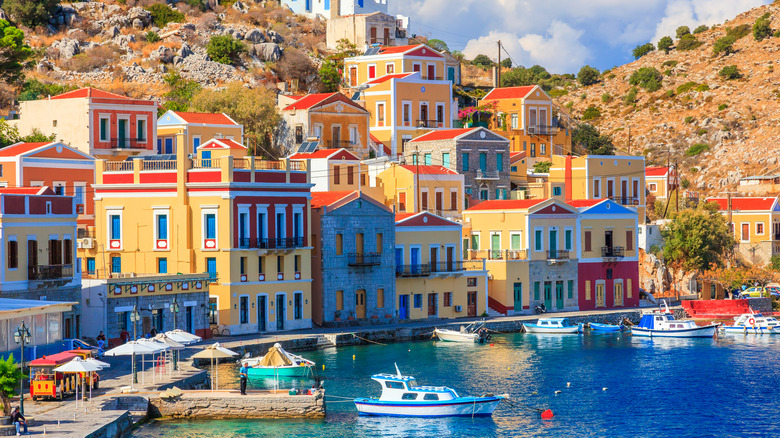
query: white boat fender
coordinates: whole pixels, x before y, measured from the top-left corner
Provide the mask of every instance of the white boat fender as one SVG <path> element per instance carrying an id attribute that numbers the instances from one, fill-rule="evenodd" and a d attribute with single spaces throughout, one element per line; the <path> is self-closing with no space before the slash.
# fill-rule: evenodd
<path id="1" fill-rule="evenodd" d="M 603 387 L 602 390 L 603 391 L 607 391 L 608 388 L 607 387 Z"/>
<path id="2" fill-rule="evenodd" d="M 555 395 L 557 395 L 563 392 L 560 390 L 556 390 L 555 393 Z"/>
<path id="3" fill-rule="evenodd" d="M 569 382 L 567 382 L 567 388 L 571 387 L 571 383 Z"/>

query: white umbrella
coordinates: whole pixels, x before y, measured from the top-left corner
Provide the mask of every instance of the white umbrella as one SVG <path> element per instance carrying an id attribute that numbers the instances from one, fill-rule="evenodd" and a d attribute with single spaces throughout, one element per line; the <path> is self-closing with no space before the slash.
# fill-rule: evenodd
<path id="1" fill-rule="evenodd" d="M 106 368 L 110 368 L 110 364 L 96 359 L 94 358 L 89 358 L 85 360 L 87 361 L 86 362 L 94 364 L 101 368 L 101 369 Z"/>
<path id="2" fill-rule="evenodd" d="M 212 346 L 207 347 L 191 356 L 193 358 L 197 358 L 210 359 L 211 363 L 212 387 L 212 392 L 217 384 L 217 377 L 214 373 L 213 359 L 228 358 L 233 356 L 229 353 L 222 350 L 231 351 L 223 348 L 219 349 L 215 347 L 216 344 L 210 345 Z"/>
<path id="3" fill-rule="evenodd" d="M 158 351 L 147 343 L 140 343 L 136 341 L 130 341 L 105 352 L 104 355 L 109 356 L 131 355 L 132 359 L 133 369 L 135 369 L 135 354 L 148 354 Z M 131 389 L 133 386 L 133 381 L 131 378 Z"/>
<path id="4" fill-rule="evenodd" d="M 90 401 L 92 397 L 91 390 L 92 389 L 91 380 L 92 372 L 102 369 L 97 365 L 89 362 L 79 357 L 77 357 L 67 363 L 54 369 L 55 372 L 70 373 L 89 373 Z M 76 385 L 76 401 L 78 405 L 78 385 Z M 87 381 L 82 378 L 82 385 Z"/>
<path id="5" fill-rule="evenodd" d="M 228 354 L 231 356 L 236 356 L 240 354 L 236 352 L 221 346 L 222 345 L 218 342 L 211 344 L 213 345 L 206 348 L 213 348 Z"/>
<path id="6" fill-rule="evenodd" d="M 164 333 L 160 333 L 153 338 L 156 342 L 163 343 L 169 346 L 172 351 L 171 352 L 172 361 L 171 362 L 170 374 L 172 374 L 174 368 L 177 362 L 178 356 L 179 355 L 178 351 L 186 348 L 184 344 L 176 341 L 171 338 Z"/>
<path id="7" fill-rule="evenodd" d="M 183 344 L 187 345 L 199 342 L 203 339 L 196 335 L 192 334 L 180 329 L 169 331 L 164 333 L 174 340 Z"/>
<path id="8" fill-rule="evenodd" d="M 138 342 L 152 347 L 156 349 L 156 351 L 152 353 L 153 371 L 153 383 L 155 376 L 156 372 L 154 369 L 154 354 L 167 352 L 171 347 L 163 342 L 159 342 L 152 338 L 145 338 L 143 339 L 139 339 Z M 142 357 L 142 363 L 144 360 Z"/>

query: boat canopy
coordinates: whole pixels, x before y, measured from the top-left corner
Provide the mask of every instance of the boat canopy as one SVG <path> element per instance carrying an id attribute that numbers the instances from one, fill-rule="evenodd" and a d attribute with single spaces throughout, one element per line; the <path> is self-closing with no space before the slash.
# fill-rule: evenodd
<path id="1" fill-rule="evenodd" d="M 271 367 L 288 366 L 292 365 L 292 361 L 282 351 L 280 347 L 272 346 L 264 357 L 259 361 L 258 365 L 262 366 Z"/>
<path id="2" fill-rule="evenodd" d="M 673 320 L 673 318 L 671 315 L 661 314 L 646 314 L 641 317 L 638 327 L 645 329 L 656 329 L 655 324 L 656 321 Z"/>

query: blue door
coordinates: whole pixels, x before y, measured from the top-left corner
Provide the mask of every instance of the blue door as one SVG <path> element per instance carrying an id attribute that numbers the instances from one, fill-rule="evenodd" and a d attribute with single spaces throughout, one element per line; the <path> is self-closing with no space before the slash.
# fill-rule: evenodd
<path id="1" fill-rule="evenodd" d="M 401 248 L 395 248 L 395 254 L 396 272 L 399 273 L 403 272 L 403 249 Z"/>
<path id="2" fill-rule="evenodd" d="M 163 142 L 162 138 L 158 138 L 157 141 L 157 152 L 158 154 L 162 154 L 163 152 Z"/>
<path id="3" fill-rule="evenodd" d="M 258 307 L 257 311 L 258 329 L 259 332 L 263 332 L 266 330 L 267 298 L 266 296 L 258 296 Z"/>
<path id="4" fill-rule="evenodd" d="M 399 313 L 399 319 L 409 319 L 409 310 L 408 305 L 409 295 L 403 294 L 405 295 L 399 295 L 399 305 L 398 309 Z"/>
<path id="5" fill-rule="evenodd" d="M 166 138 L 165 141 L 165 149 L 164 153 L 167 154 L 172 154 L 173 152 L 173 139 L 171 138 Z"/>
<path id="6" fill-rule="evenodd" d="M 522 304 L 522 282 L 515 282 L 513 286 L 514 298 L 514 311 L 523 311 Z"/>
<path id="7" fill-rule="evenodd" d="M 420 269 L 420 248 L 411 248 L 411 258 L 410 263 L 411 267 L 411 272 L 414 274 L 419 273 Z"/>
<path id="8" fill-rule="evenodd" d="M 202 151 L 201 153 L 202 163 L 202 167 L 205 168 L 210 168 L 211 166 L 211 151 Z"/>
<path id="9" fill-rule="evenodd" d="M 447 78 L 450 82 L 454 83 L 455 79 L 455 70 L 453 67 L 449 67 L 448 70 L 447 74 Z"/>

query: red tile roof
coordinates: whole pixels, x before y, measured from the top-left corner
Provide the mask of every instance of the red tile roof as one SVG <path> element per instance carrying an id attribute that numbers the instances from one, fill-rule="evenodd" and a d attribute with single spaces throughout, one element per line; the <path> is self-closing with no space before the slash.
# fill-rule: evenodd
<path id="1" fill-rule="evenodd" d="M 300 98 L 295 102 L 291 104 L 284 108 L 285 110 L 308 109 L 330 97 L 338 93 L 317 93 L 315 94 L 309 94 L 304 96 Z"/>
<path id="2" fill-rule="evenodd" d="M 419 213 L 410 212 L 406 212 L 408 213 L 396 213 L 395 216 L 395 221 L 396 223 L 404 220 L 417 214 Z"/>
<path id="3" fill-rule="evenodd" d="M 0 194 L 19 194 L 32 195 L 55 194 L 48 186 L 43 186 L 41 187 L 8 187 L 0 188 Z"/>
<path id="4" fill-rule="evenodd" d="M 407 77 L 416 73 L 417 72 L 411 72 L 407 73 L 388 74 L 379 78 L 368 81 L 367 84 L 377 84 L 385 82 L 392 79 L 402 79 Z"/>
<path id="5" fill-rule="evenodd" d="M 450 169 L 437 165 L 401 165 L 401 167 L 414 173 L 434 175 L 457 175 L 458 173 Z"/>
<path id="6" fill-rule="evenodd" d="M 567 204 L 573 207 L 577 208 L 590 207 L 602 202 L 606 199 L 600 198 L 602 199 L 579 199 L 566 201 Z"/>
<path id="7" fill-rule="evenodd" d="M 511 152 L 510 155 L 510 163 L 513 163 L 524 158 L 527 156 L 526 151 L 522 151 L 518 152 Z"/>
<path id="8" fill-rule="evenodd" d="M 770 197 L 766 197 L 762 198 L 758 197 L 735 197 L 731 199 L 732 211 L 770 211 L 778 198 Z M 719 206 L 719 210 L 724 211 L 728 210 L 728 198 L 708 198 L 706 202 L 716 202 Z"/>
<path id="9" fill-rule="evenodd" d="M 311 204 L 311 208 L 318 208 L 323 206 L 327 206 L 331 205 L 340 200 L 356 192 L 354 191 L 329 191 L 325 192 L 311 192 L 312 197 Z"/>
<path id="10" fill-rule="evenodd" d="M 493 100 L 504 99 L 523 98 L 527 96 L 535 86 L 531 85 L 531 86 L 508 87 L 500 88 L 495 88 L 488 93 L 482 100 Z"/>
<path id="11" fill-rule="evenodd" d="M 480 128 L 477 127 L 473 128 L 444 129 L 432 131 L 410 140 L 412 142 L 430 141 L 439 140 L 453 139 L 459 136 Z"/>
<path id="12" fill-rule="evenodd" d="M 648 176 L 657 176 L 661 177 L 666 175 L 668 171 L 669 168 L 666 166 L 651 166 L 645 168 L 645 175 Z"/>
<path id="13" fill-rule="evenodd" d="M 415 48 L 422 46 L 424 44 L 415 44 L 417 45 L 394 46 L 385 46 L 380 49 L 379 54 L 386 54 L 403 53 Z"/>
<path id="14" fill-rule="evenodd" d="M 239 125 L 229 117 L 223 113 L 205 113 L 183 112 L 174 111 L 175 114 L 187 123 L 221 125 Z"/>
<path id="15" fill-rule="evenodd" d="M 52 100 L 57 99 L 80 98 L 90 97 L 119 99 L 134 100 L 126 96 L 108 92 L 90 87 L 86 87 L 68 92 L 55 96 L 51 97 Z"/>
<path id="16" fill-rule="evenodd" d="M 202 145 L 197 148 L 200 149 L 222 149 L 226 148 L 233 149 L 247 149 L 247 147 L 233 140 L 225 138 L 221 138 L 219 139 L 212 139 L 208 141 Z"/>
<path id="17" fill-rule="evenodd" d="M 8 157 L 17 156 L 38 148 L 45 145 L 53 143 L 54 142 L 33 142 L 29 143 L 19 143 L 0 149 L 0 157 Z"/>
<path id="18" fill-rule="evenodd" d="M 310 153 L 300 153 L 292 155 L 289 159 L 296 160 L 317 159 L 328 158 L 342 150 L 338 148 L 334 148 L 330 149 L 320 149 L 314 152 Z M 346 159 L 355 160 L 359 160 L 359 158 L 346 149 L 343 149 L 344 154 L 353 157 L 351 158 L 344 158 Z"/>
<path id="19" fill-rule="evenodd" d="M 524 200 L 492 200 L 484 201 L 466 210 L 466 212 L 474 211 L 495 210 L 526 210 L 547 200 L 545 199 L 528 199 Z"/>

